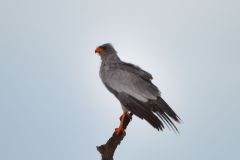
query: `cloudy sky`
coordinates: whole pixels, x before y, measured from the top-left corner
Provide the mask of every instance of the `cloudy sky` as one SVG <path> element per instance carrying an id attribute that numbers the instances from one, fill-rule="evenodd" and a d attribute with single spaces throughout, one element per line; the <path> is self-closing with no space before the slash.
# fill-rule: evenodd
<path id="1" fill-rule="evenodd" d="M 173 160 L 177 159 L 198 160 L 209 159 L 214 160 L 239 159 L 240 137 L 240 120 L 239 116 L 240 108 L 239 94 L 240 88 L 240 13 L 238 0 L 142 0 L 122 1 L 108 0 L 99 1 L 93 0 L 1 0 L 0 5 L 0 131 L 0 160 L 96 160 L 101 158 L 95 146 L 105 143 L 119 123 L 118 119 L 122 111 L 119 103 L 103 86 L 98 75 L 100 63 L 100 58 L 94 52 L 96 46 L 109 42 L 113 44 L 123 60 L 136 64 L 154 75 L 154 82 L 160 89 L 163 97 L 181 117 L 184 123 L 178 126 L 181 135 L 175 134 L 167 129 L 163 132 L 159 132 L 154 129 L 146 122 L 134 117 L 127 130 L 127 135 L 115 154 L 115 159 L 136 159 L 140 160 L 151 159 Z"/>

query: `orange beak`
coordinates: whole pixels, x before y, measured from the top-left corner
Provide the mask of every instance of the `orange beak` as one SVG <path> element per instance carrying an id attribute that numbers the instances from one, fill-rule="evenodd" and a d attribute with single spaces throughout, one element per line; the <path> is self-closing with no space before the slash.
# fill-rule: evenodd
<path id="1" fill-rule="evenodd" d="M 104 50 L 103 48 L 99 47 L 97 47 L 95 51 L 95 53 L 97 53 L 101 54 Z"/>

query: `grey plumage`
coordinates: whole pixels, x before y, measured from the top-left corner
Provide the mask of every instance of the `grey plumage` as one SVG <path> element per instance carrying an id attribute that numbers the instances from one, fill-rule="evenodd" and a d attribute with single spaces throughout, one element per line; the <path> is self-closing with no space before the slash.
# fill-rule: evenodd
<path id="1" fill-rule="evenodd" d="M 140 118 L 148 121 L 154 128 L 162 130 L 164 128 L 164 124 L 173 130 L 178 131 L 175 125 L 172 120 L 173 120 L 179 123 L 180 119 L 177 115 L 164 100 L 160 97 L 160 92 L 156 86 L 151 82 L 152 78 L 151 74 L 143 70 L 139 67 L 135 65 L 121 61 L 121 60 L 118 56 L 116 51 L 111 44 L 104 44 L 104 45 L 97 47 L 103 49 L 100 54 L 102 61 L 100 71 L 100 76 L 104 84 L 110 92 L 112 92 L 124 107 L 125 108 Z"/>

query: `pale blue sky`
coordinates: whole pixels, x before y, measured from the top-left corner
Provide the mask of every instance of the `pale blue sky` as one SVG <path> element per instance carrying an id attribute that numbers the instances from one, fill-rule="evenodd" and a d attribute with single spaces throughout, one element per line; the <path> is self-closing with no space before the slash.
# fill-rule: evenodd
<path id="1" fill-rule="evenodd" d="M 175 0 L 121 1 L 107 0 L 103 1 L 91 0 L 87 1 L 77 0 L 0 0 L 0 7 L 0 151 L 0 160 L 78 160 L 101 159 L 95 147 L 106 142 L 119 122 L 121 111 L 120 103 L 103 87 L 98 74 L 101 59 L 94 52 L 96 46 L 109 42 L 113 44 L 123 60 L 134 63 L 153 74 L 155 83 L 160 89 L 163 97 L 179 115 L 183 119 L 184 123 L 178 126 L 181 135 L 176 135 L 167 129 L 163 132 L 157 132 L 146 122 L 134 117 L 127 130 L 127 135 L 115 153 L 115 159 L 131 160 L 159 159 L 170 160 L 180 159 L 193 160 L 214 160 L 239 159 L 240 137 L 239 113 L 240 109 L 239 93 L 240 89 L 240 19 L 240 2 L 236 0 Z"/>

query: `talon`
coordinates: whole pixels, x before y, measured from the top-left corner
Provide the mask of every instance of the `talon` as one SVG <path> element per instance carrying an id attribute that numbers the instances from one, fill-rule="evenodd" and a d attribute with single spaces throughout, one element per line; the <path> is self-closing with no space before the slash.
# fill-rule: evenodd
<path id="1" fill-rule="evenodd" d="M 124 131 L 125 130 L 121 127 L 117 128 L 115 128 L 115 134 L 117 135 L 121 135 Z"/>

